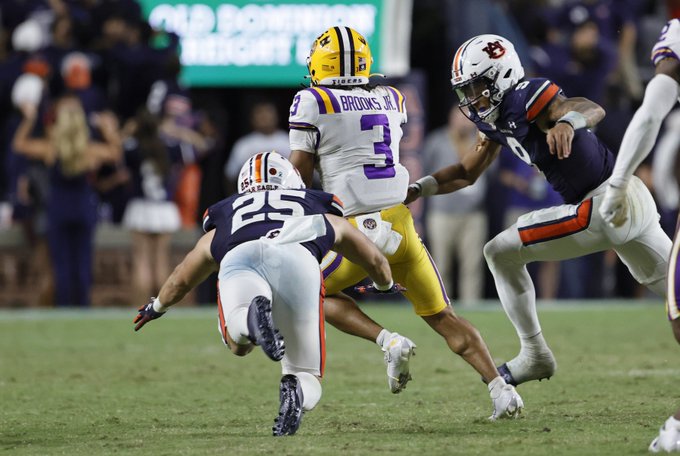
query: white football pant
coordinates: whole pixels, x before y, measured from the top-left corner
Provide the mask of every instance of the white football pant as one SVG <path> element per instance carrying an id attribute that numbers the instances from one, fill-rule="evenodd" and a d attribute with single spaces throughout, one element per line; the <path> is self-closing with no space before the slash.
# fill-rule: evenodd
<path id="1" fill-rule="evenodd" d="M 283 375 L 303 372 L 322 377 L 325 359 L 325 335 L 323 309 L 324 290 L 318 262 L 306 248 L 296 243 L 280 245 L 264 240 L 255 240 L 240 245 L 228 252 L 222 260 L 218 274 L 220 318 L 220 330 L 226 342 L 225 326 L 231 314 L 248 308 L 253 298 L 259 295 L 267 297 L 272 303 L 272 314 L 275 326 L 280 330 L 285 342 L 285 354 L 281 362 Z"/>

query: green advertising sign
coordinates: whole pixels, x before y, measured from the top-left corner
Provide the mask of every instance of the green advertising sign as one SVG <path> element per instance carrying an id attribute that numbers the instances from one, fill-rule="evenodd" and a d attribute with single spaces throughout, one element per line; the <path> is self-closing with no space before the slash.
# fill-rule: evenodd
<path id="1" fill-rule="evenodd" d="M 374 58 L 373 72 L 385 71 L 386 65 L 381 61 L 385 54 L 394 55 L 394 44 L 388 49 L 384 46 L 389 39 L 387 31 L 398 26 L 394 16 L 408 20 L 408 26 L 401 32 L 410 34 L 411 2 L 402 0 L 337 0 L 331 1 L 291 0 L 268 1 L 260 0 L 233 0 L 229 1 L 207 0 L 140 0 L 145 15 L 152 27 L 175 33 L 180 36 L 181 47 L 182 79 L 188 86 L 295 86 L 305 82 L 307 71 L 305 61 L 312 43 L 319 34 L 329 27 L 337 25 L 350 26 L 364 35 L 369 42 Z M 403 67 L 404 54 L 409 52 L 401 46 L 398 62 Z M 396 68 L 398 73 L 404 73 L 403 68 Z"/>

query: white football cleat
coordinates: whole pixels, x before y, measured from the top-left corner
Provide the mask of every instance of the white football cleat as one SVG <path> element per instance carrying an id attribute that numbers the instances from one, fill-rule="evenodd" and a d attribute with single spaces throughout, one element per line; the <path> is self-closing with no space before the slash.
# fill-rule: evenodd
<path id="1" fill-rule="evenodd" d="M 390 337 L 384 343 L 382 348 L 387 369 L 388 384 L 392 393 L 399 393 L 405 388 L 407 383 L 411 380 L 411 376 L 409 372 L 409 365 L 410 357 L 415 355 L 414 349 L 417 346 L 409 339 L 396 333 L 392 333 Z"/>
<path id="2" fill-rule="evenodd" d="M 493 412 L 488 420 L 494 421 L 498 419 L 513 418 L 518 418 L 524 407 L 523 400 L 512 385 L 507 384 L 499 377 L 489 384 L 489 390 L 493 405 Z"/>
<path id="3" fill-rule="evenodd" d="M 648 450 L 653 453 L 668 452 L 676 452 L 680 451 L 680 431 L 678 428 L 680 423 L 671 416 L 660 429 L 659 434 L 651 443 Z"/>
<path id="4" fill-rule="evenodd" d="M 529 357 L 520 353 L 516 358 L 498 367 L 498 371 L 504 378 L 507 383 L 515 386 L 533 380 L 550 379 L 554 374 L 557 368 L 557 363 L 551 351 L 548 348 L 547 351 L 540 354 Z"/>

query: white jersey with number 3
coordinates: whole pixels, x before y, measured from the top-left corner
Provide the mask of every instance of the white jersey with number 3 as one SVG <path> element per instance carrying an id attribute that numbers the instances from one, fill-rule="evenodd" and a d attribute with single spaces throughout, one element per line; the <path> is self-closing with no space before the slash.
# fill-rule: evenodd
<path id="1" fill-rule="evenodd" d="M 399 143 L 403 134 L 401 126 L 407 119 L 404 97 L 396 88 L 385 86 L 379 86 L 369 90 L 363 88 L 339 89 L 318 86 L 299 91 L 294 98 L 290 111 L 290 146 L 292 151 L 298 150 L 318 155 L 317 168 L 320 172 L 323 190 L 336 195 L 343 201 L 346 216 L 365 213 L 387 208 L 402 202 L 406 196 L 409 180 L 408 172 L 399 162 Z"/>

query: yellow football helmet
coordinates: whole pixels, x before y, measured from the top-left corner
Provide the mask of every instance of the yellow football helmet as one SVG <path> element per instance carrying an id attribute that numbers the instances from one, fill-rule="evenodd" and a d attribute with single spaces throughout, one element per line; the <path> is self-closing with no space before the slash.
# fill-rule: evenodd
<path id="1" fill-rule="evenodd" d="M 307 60 L 307 64 L 313 86 L 322 85 L 363 85 L 368 83 L 370 71 L 373 60 L 367 40 L 354 29 L 342 25 L 330 28 L 321 34 L 314 42 Z"/>

